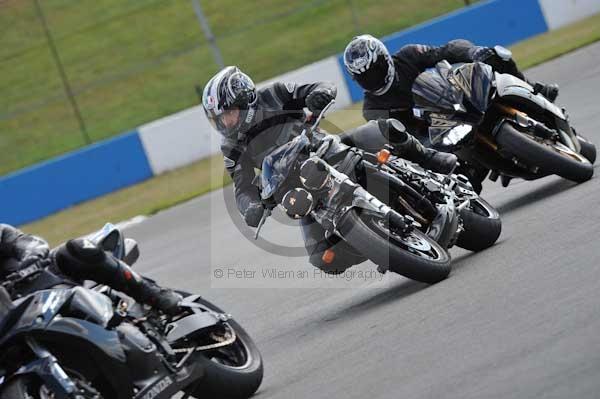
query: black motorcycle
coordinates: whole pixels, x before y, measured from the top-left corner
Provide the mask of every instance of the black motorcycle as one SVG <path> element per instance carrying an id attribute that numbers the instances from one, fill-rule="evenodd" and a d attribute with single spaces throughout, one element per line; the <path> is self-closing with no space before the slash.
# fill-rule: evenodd
<path id="1" fill-rule="evenodd" d="M 244 330 L 231 316 L 201 297 L 183 292 L 182 312 L 174 317 L 169 317 L 105 286 L 89 284 L 79 285 L 54 272 L 52 267 L 33 266 L 9 276 L 0 287 L 0 399 L 98 398 L 111 399 L 144 399 L 167 398 L 183 390 L 184 397 L 209 398 L 248 398 L 257 390 L 262 380 L 263 369 L 261 356 L 253 341 Z M 135 262 L 139 253 L 135 241 L 124 238 L 118 229 L 110 225 L 88 238 L 128 264 Z"/>
<path id="2" fill-rule="evenodd" d="M 343 239 L 355 249 L 378 265 L 381 272 L 389 270 L 418 281 L 433 283 L 446 278 L 451 269 L 448 248 L 455 244 L 471 250 L 481 250 L 494 244 L 501 232 L 501 222 L 497 211 L 474 192 L 466 177 L 454 174 L 446 176 L 429 171 L 403 159 L 392 156 L 388 147 L 374 154 L 340 143 L 339 137 L 327 134 L 317 128 L 330 103 L 311 126 L 307 126 L 296 138 L 272 151 L 263 161 L 260 183 L 262 198 L 267 207 L 256 233 L 256 238 L 272 209 L 279 203 L 291 218 L 311 217 L 325 229 L 330 238 Z M 396 129 L 404 129 L 398 121 Z"/>
<path id="3" fill-rule="evenodd" d="M 481 182 L 488 175 L 495 182 L 500 175 L 503 186 L 507 186 L 511 179 L 515 177 L 531 180 L 554 174 L 576 182 L 588 181 L 593 175 L 593 163 L 596 157 L 596 149 L 593 144 L 575 132 L 564 109 L 559 108 L 533 89 L 528 83 L 511 75 L 494 72 L 489 65 L 477 62 L 451 65 L 446 61 L 442 61 L 432 68 L 420 74 L 415 81 L 412 89 L 415 105 L 414 114 L 428 123 L 430 144 L 437 149 L 455 153 L 462 162 L 462 171 L 471 178 L 476 190 L 481 191 Z"/>

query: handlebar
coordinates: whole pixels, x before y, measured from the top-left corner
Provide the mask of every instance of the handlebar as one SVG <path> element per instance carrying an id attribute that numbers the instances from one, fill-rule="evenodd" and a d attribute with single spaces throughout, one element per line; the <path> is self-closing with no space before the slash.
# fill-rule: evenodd
<path id="1" fill-rule="evenodd" d="M 304 130 L 302 134 L 305 134 L 309 141 L 312 141 L 313 135 L 321 121 L 324 117 L 326 113 L 331 107 L 335 102 L 335 100 L 331 100 L 321 111 L 315 121 L 310 128 Z M 257 240 L 261 230 L 266 220 L 272 213 L 272 210 L 278 205 L 273 201 L 268 201 L 262 200 L 264 207 L 265 205 L 265 210 L 258 225 L 256 230 L 254 239 Z M 311 114 L 307 117 L 306 122 L 310 122 L 314 116 L 314 114 Z"/>
<path id="2" fill-rule="evenodd" d="M 323 108 L 313 124 L 310 129 L 305 131 L 305 133 L 309 139 L 312 139 L 313 134 L 316 130 L 321 121 L 324 117 L 326 112 L 328 111 L 330 107 L 334 105 L 335 101 L 336 100 L 332 100 Z M 314 115 L 311 115 L 310 121 Z"/>

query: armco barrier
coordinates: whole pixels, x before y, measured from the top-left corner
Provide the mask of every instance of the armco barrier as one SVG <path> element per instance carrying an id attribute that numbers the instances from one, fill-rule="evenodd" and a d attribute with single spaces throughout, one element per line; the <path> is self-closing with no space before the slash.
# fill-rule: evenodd
<path id="1" fill-rule="evenodd" d="M 33 221 L 73 205 L 102 195 L 144 180 L 153 176 L 137 132 L 134 131 L 33 166 L 0 178 L 0 196 L 1 200 L 0 215 L 0 222 L 18 225 Z"/>
<path id="2" fill-rule="evenodd" d="M 492 46 L 497 44 L 508 45 L 531 36 L 547 31 L 547 25 L 537 0 L 490 0 L 454 12 L 381 39 L 393 54 L 406 44 L 415 43 L 433 45 L 440 45 L 457 38 L 462 38 L 470 40 L 479 45 Z M 362 100 L 363 96 L 363 91 L 351 78 L 344 68 L 342 54 L 338 59 L 344 73 L 351 97 L 354 102 Z M 555 1 L 566 1 L 564 0 L 551 0 Z"/>

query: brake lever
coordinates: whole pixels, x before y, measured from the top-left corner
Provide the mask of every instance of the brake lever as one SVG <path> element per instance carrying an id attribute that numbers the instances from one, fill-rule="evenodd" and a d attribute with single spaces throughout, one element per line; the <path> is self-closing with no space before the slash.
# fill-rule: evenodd
<path id="1" fill-rule="evenodd" d="M 451 177 L 459 166 L 460 166 L 460 163 L 457 161 L 452 169 L 449 173 L 445 175 L 443 182 L 444 187 L 445 186 L 449 185 L 451 181 Z"/>
<path id="2" fill-rule="evenodd" d="M 266 208 L 265 211 L 264 211 L 260 221 L 255 234 L 254 240 L 257 240 L 259 236 L 260 232 L 260 231 L 266 220 L 271 214 L 272 212 L 271 208 Z"/>

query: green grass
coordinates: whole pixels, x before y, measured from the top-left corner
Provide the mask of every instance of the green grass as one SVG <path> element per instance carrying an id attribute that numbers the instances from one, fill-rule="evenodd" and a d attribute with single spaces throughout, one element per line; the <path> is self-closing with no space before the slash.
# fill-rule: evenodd
<path id="1" fill-rule="evenodd" d="M 177 170 L 154 178 L 142 183 L 76 206 L 22 227 L 27 231 L 46 237 L 51 243 L 56 244 L 68 238 L 84 234 L 100 227 L 107 221 L 117 222 L 141 214 L 151 214 L 185 201 L 229 183 L 230 179 L 224 175 L 221 157 L 217 155 Z M 526 67 L 535 65 L 600 39 L 600 14 L 562 29 L 535 37 L 511 47 L 519 65 Z M 363 122 L 360 110 L 362 104 L 354 104 L 351 108 L 333 113 L 321 125 L 330 132 L 339 132 L 358 125 Z"/>
<path id="2" fill-rule="evenodd" d="M 526 69 L 584 46 L 600 40 L 600 14 L 596 14 L 576 23 L 564 27 L 558 30 L 539 35 L 528 40 L 518 43 L 511 47 L 514 57 L 522 69 Z"/>
<path id="3" fill-rule="evenodd" d="M 218 70 L 189 0 L 40 0 L 42 6 L 91 138 L 97 141 L 191 106 L 197 102 L 194 85 L 204 83 Z M 250 73 L 257 82 L 338 52 L 356 32 L 349 4 L 356 6 L 360 30 L 383 35 L 464 6 L 464 0 L 256 0 L 201 0 L 205 13 L 217 38 L 226 64 L 237 64 Z M 33 0 L 1 0 L 0 5 L 0 145 L 0 175 L 86 144 L 64 91 L 33 4 Z"/>

